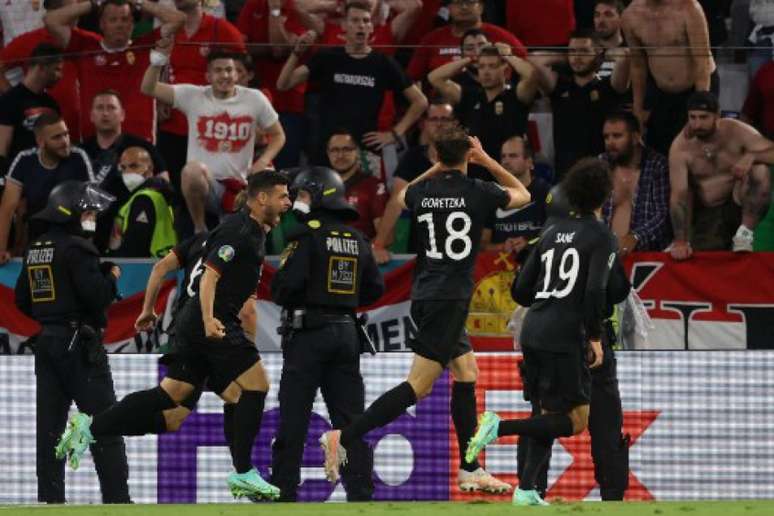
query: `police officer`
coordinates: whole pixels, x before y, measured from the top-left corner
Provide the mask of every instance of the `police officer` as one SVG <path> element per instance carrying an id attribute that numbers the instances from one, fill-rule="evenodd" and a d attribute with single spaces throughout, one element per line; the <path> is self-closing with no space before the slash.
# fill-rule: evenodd
<path id="1" fill-rule="evenodd" d="M 38 322 L 42 328 L 35 340 L 35 362 L 37 410 L 37 456 L 38 500 L 47 503 L 65 503 L 64 454 L 54 450 L 57 439 L 64 429 L 70 404 L 74 400 L 81 411 L 91 414 L 104 410 L 116 401 L 111 373 L 100 333 L 107 323 L 106 309 L 117 296 L 116 282 L 120 275 L 120 268 L 109 262 L 100 263 L 97 250 L 87 238 L 95 231 L 96 214 L 107 208 L 114 198 L 90 184 L 77 181 L 65 181 L 51 190 L 46 207 L 32 218 L 49 223 L 47 231 L 31 243 L 25 255 L 23 268 L 15 286 L 16 303 L 21 311 Z M 100 483 L 104 503 L 129 503 L 127 462 L 123 438 L 107 437 L 92 443 L 91 449 Z"/>
<path id="2" fill-rule="evenodd" d="M 280 426 L 273 446 L 272 483 L 281 488 L 281 501 L 295 501 L 300 480 L 300 469 L 313 402 L 320 387 L 334 427 L 344 426 L 364 411 L 364 385 L 360 370 L 359 354 L 366 349 L 374 352 L 361 321 L 356 318 L 355 308 L 375 302 L 384 292 L 384 284 L 369 245 L 361 233 L 347 224 L 358 217 L 356 209 L 346 202 L 344 185 L 336 172 L 323 166 L 301 170 L 292 183 L 291 192 L 295 194 L 294 210 L 304 223 L 303 228 L 291 236 L 271 286 L 274 302 L 283 307 L 282 344 L 284 360 L 279 392 Z M 373 464 L 372 450 L 361 439 L 348 447 L 348 465 L 342 472 L 348 501 L 369 501 L 373 492 L 372 470 Z"/>
<path id="3" fill-rule="evenodd" d="M 601 340 L 604 356 L 602 365 L 591 370 L 592 387 L 589 420 L 589 431 L 591 438 L 591 452 L 594 464 L 595 478 L 600 487 L 600 495 L 603 501 L 623 500 L 624 494 L 628 486 L 629 456 L 629 447 L 630 435 L 622 435 L 623 413 L 617 375 L 614 347 L 617 341 L 617 337 L 612 318 L 615 305 L 624 301 L 631 290 L 631 285 L 620 260 L 616 260 L 610 274 L 607 287 L 608 318 L 605 322 Z M 556 185 L 547 198 L 547 227 L 559 220 L 572 216 L 572 211 L 562 190 L 561 185 Z M 519 440 L 518 453 L 518 475 L 521 476 L 526 460 L 526 451 L 530 438 L 524 437 Z M 537 489 L 544 498 L 547 487 L 548 460 L 537 477 Z M 533 403 L 533 414 L 539 413 L 539 407 Z M 526 260 L 526 253 L 519 258 L 522 263 Z"/>

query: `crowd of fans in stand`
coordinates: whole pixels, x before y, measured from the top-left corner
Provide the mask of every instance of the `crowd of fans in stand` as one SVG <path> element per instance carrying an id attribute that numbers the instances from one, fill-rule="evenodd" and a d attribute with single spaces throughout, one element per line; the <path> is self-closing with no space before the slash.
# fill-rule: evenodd
<path id="1" fill-rule="evenodd" d="M 615 188 L 603 214 L 618 238 L 622 253 L 669 250 L 675 259 L 688 259 L 694 250 L 774 250 L 774 225 L 758 224 L 767 219 L 774 145 L 767 137 L 774 137 L 774 0 L 719 1 L 665 0 L 238 0 L 6 0 L 1 15 L 4 45 L 0 52 L 0 174 L 4 184 L 0 212 L 0 265 L 19 253 L 40 231 L 31 220 L 57 182 L 69 179 L 94 181 L 117 198 L 111 209 L 98 220 L 94 242 L 105 255 L 128 257 L 164 256 L 179 238 L 213 227 L 223 215 L 235 210 L 248 174 L 307 165 L 329 165 L 344 178 L 349 200 L 361 214 L 356 224 L 371 240 L 380 262 L 388 261 L 391 251 L 412 252 L 411 226 L 390 194 L 422 173 L 436 160 L 432 141 L 440 129 L 459 123 L 530 190 L 533 203 L 521 210 L 498 211 L 483 239 L 484 248 L 520 253 L 543 227 L 547 192 L 580 157 L 601 155 L 609 164 Z M 710 46 L 726 38 L 726 15 L 756 49 L 750 53 L 751 88 L 740 120 L 720 117 L 718 68 Z M 290 213 L 270 237 L 270 251 L 279 252 L 294 219 Z M 550 104 L 552 133 L 540 132 L 529 115 Z M 472 169 L 472 176 L 491 181 L 486 171 Z"/>

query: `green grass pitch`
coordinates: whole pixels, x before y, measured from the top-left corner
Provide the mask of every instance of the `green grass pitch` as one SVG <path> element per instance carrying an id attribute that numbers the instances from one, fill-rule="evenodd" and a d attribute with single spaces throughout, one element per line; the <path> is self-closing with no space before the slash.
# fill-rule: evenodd
<path id="1" fill-rule="evenodd" d="M 0 516 L 108 516 L 254 516 L 264 514 L 274 516 L 497 516 L 526 514 L 544 516 L 564 515 L 569 516 L 732 516 L 736 515 L 755 516 L 769 516 L 774 514 L 774 501 L 761 501 L 654 502 L 643 503 L 637 502 L 609 503 L 594 502 L 576 503 L 555 503 L 550 507 L 515 507 L 505 503 L 472 502 L 468 503 L 427 503 L 423 502 L 393 503 L 387 502 L 375 503 L 283 504 L 210 504 L 188 505 L 139 505 L 109 506 L 105 505 L 75 506 L 0 506 Z"/>

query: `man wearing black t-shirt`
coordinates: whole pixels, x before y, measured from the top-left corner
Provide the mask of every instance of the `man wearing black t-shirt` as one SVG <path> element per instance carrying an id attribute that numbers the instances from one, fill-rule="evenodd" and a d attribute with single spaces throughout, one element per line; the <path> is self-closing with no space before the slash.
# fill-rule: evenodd
<path id="1" fill-rule="evenodd" d="M 554 438 L 580 434 L 588 425 L 591 385 L 590 368 L 599 367 L 603 363 L 602 335 L 603 321 L 609 313 L 607 298 L 608 278 L 617 258 L 615 237 L 601 220 L 601 208 L 611 191 L 610 171 L 606 163 L 594 158 L 586 158 L 573 166 L 562 182 L 562 190 L 576 215 L 551 222 L 519 273 L 512 287 L 512 296 L 520 305 L 529 307 L 519 339 L 524 355 L 524 397 L 538 406 L 538 414 L 530 418 L 503 421 L 493 412 L 485 412 L 479 420 L 479 426 L 466 451 L 466 460 L 474 460 L 485 446 L 503 436 L 518 435 L 530 438 L 524 470 L 513 499 L 515 505 L 546 505 L 536 490 L 537 475 L 550 454 Z"/>
<path id="2" fill-rule="evenodd" d="M 324 164 L 325 144 L 333 130 L 340 127 L 348 129 L 367 147 L 374 150 L 380 150 L 386 145 L 400 143 L 406 133 L 427 107 L 427 100 L 418 87 L 412 84 L 394 59 L 380 52 L 374 52 L 368 43 L 373 32 L 373 27 L 369 5 L 364 2 L 354 1 L 347 3 L 344 24 L 345 47 L 320 51 L 313 55 L 306 64 L 299 65 L 299 60 L 317 35 L 313 32 L 306 33 L 299 38 L 293 51 L 286 62 L 277 80 L 277 90 L 286 91 L 307 80 L 318 85 L 320 94 L 320 113 L 321 127 L 316 152 L 318 161 Z M 409 105 L 401 120 L 388 131 L 378 131 L 377 123 L 386 91 L 404 96 Z"/>
<path id="3" fill-rule="evenodd" d="M 510 138 L 503 144 L 500 161 L 503 167 L 515 176 L 528 190 L 531 196 L 531 203 L 519 209 L 507 210 L 498 209 L 494 212 L 482 234 L 482 247 L 486 250 L 502 250 L 517 255 L 525 249 L 530 241 L 538 235 L 546 219 L 546 198 L 550 189 L 550 185 L 540 177 L 533 177 L 533 152 L 527 141 L 522 136 L 515 136 Z"/>
<path id="4" fill-rule="evenodd" d="M 122 180 L 122 174 L 118 167 L 121 155 L 129 147 L 139 147 L 145 149 L 151 158 L 154 176 L 169 182 L 169 178 L 165 161 L 154 145 L 142 138 L 128 133 L 124 133 L 122 125 L 125 119 L 125 112 L 118 92 L 109 89 L 96 94 L 93 100 L 90 117 L 95 129 L 95 135 L 83 142 L 82 147 L 90 157 L 94 169 L 95 179 L 105 191 L 116 197 L 116 201 L 98 217 L 94 243 L 101 252 L 108 248 L 108 243 L 112 226 L 119 209 L 130 198 L 130 191 Z"/>
<path id="5" fill-rule="evenodd" d="M 5 175 L 12 161 L 20 151 L 36 146 L 36 142 L 33 130 L 36 119 L 44 112 L 59 113 L 60 109 L 56 101 L 45 90 L 51 87 L 61 79 L 63 71 L 63 62 L 60 50 L 50 44 L 43 43 L 37 46 L 32 53 L 28 68 L 21 82 L 0 96 L 0 177 Z"/>
<path id="6" fill-rule="evenodd" d="M 339 466 L 346 456 L 345 447 L 375 428 L 386 425 L 430 393 L 434 383 L 447 366 L 454 370 L 463 369 L 474 357 L 465 329 L 469 305 L 474 286 L 473 271 L 483 228 L 492 211 L 498 208 L 514 209 L 529 203 L 529 193 L 518 180 L 484 152 L 479 141 L 469 137 L 461 128 L 452 128 L 440 135 L 435 144 L 439 162 L 411 182 L 399 195 L 400 204 L 411 210 L 419 229 L 417 264 L 411 295 L 411 315 L 417 326 L 417 335 L 409 342 L 414 352 L 414 360 L 406 381 L 381 396 L 365 412 L 348 427 L 327 432 L 320 439 L 325 455 L 326 477 L 333 482 L 337 481 Z M 475 393 L 474 384 L 470 383 L 465 386 L 467 403 L 461 403 L 453 414 L 459 444 L 462 450 L 475 429 Z M 500 185 L 469 178 L 466 174 L 469 162 L 481 164 L 496 178 Z"/>
<path id="7" fill-rule="evenodd" d="M 472 63 L 472 58 L 465 58 L 445 64 L 429 73 L 428 80 L 455 108 L 460 123 L 468 129 L 470 133 L 481 140 L 485 151 L 498 160 L 502 145 L 507 138 L 513 135 L 523 135 L 527 133 L 529 110 L 537 92 L 537 85 L 535 69 L 529 62 L 515 55 L 505 43 L 498 44 L 481 49 L 477 64 L 479 86 L 461 85 L 453 80 L 464 68 Z M 506 72 L 509 66 L 519 75 L 519 81 L 514 89 L 508 85 Z"/>
<path id="8" fill-rule="evenodd" d="M 550 96 L 553 115 L 553 127 L 556 177 L 561 178 L 568 169 L 580 158 L 597 155 L 604 151 L 604 142 L 602 138 L 602 128 L 605 116 L 617 107 L 618 95 L 628 90 L 628 77 L 619 74 L 625 67 L 628 72 L 628 63 L 619 61 L 610 79 L 601 79 L 596 75 L 604 56 L 603 49 L 596 34 L 589 30 L 579 30 L 571 34 L 568 46 L 568 60 L 571 71 L 570 75 L 559 74 L 548 67 L 549 61 L 537 64 L 541 89 Z M 564 63 L 564 56 L 559 56 L 556 63 Z"/>
<path id="9" fill-rule="evenodd" d="M 206 379 L 210 388 L 227 402 L 224 412 L 224 435 L 231 436 L 230 447 L 235 472 L 229 475 L 227 481 L 231 493 L 236 497 L 277 499 L 279 490 L 262 479 L 252 464 L 251 456 L 254 443 L 260 427 L 266 393 L 269 386 L 267 376 L 254 343 L 246 338 L 239 316 L 240 309 L 256 290 L 260 279 L 265 251 L 266 232 L 278 224 L 280 217 L 290 206 L 286 176 L 274 171 L 263 171 L 249 176 L 247 188 L 247 208 L 229 217 L 209 234 L 202 257 L 197 262 L 186 286 L 190 299 L 186 301 L 177 317 L 176 346 L 180 355 L 158 387 L 130 394 L 104 412 L 91 418 L 82 414 L 74 415 L 60 443 L 70 456 L 76 458 L 84 453 L 94 435 L 140 435 L 165 432 L 166 423 L 159 413 L 177 407 Z"/>
<path id="10" fill-rule="evenodd" d="M 39 147 L 20 152 L 13 161 L 5 180 L 5 186 L 0 204 L 0 264 L 6 263 L 10 257 L 8 241 L 11 221 L 22 199 L 26 200 L 25 224 L 28 219 L 31 224 L 25 233 L 31 238 L 40 235 L 46 228 L 38 221 L 29 219 L 45 207 L 50 193 L 55 186 L 66 180 L 72 180 L 94 182 L 94 177 L 91 165 L 87 155 L 82 149 L 71 145 L 68 129 L 63 119 L 56 112 L 45 112 L 35 119 L 34 133 Z"/>

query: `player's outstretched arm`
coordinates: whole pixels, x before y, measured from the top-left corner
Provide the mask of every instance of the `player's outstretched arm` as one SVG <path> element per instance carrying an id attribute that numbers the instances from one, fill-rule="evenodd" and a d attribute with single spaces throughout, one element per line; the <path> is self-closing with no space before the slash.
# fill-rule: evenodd
<path id="1" fill-rule="evenodd" d="M 439 162 L 436 162 L 433 166 L 404 186 L 397 194 L 397 201 L 401 209 L 407 209 L 406 200 L 406 193 L 409 187 L 419 183 L 431 177 L 443 169 L 443 165 Z"/>

